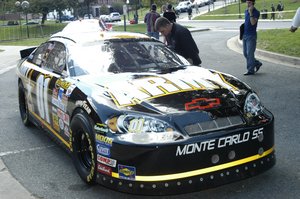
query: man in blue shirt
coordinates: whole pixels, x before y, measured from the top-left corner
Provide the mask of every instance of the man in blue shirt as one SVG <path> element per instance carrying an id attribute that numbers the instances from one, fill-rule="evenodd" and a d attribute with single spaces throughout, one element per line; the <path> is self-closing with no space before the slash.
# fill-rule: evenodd
<path id="1" fill-rule="evenodd" d="M 247 72 L 243 74 L 246 75 L 253 75 L 259 70 L 262 65 L 263 64 L 259 61 L 255 59 L 255 54 L 257 39 L 257 26 L 258 20 L 260 16 L 260 12 L 254 7 L 255 1 L 256 0 L 246 0 L 247 8 L 245 11 L 244 33 L 243 38 L 243 53 L 247 63 Z"/>

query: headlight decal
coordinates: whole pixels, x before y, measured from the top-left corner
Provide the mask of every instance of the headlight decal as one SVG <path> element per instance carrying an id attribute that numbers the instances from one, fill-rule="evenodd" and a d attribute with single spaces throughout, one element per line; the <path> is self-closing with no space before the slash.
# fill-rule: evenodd
<path id="1" fill-rule="evenodd" d="M 119 134 L 119 139 L 128 142 L 139 144 L 161 143 L 164 142 L 172 142 L 184 137 L 180 133 L 175 130 L 175 128 L 168 123 L 162 120 L 153 117 L 131 114 L 126 115 L 122 115 L 109 119 L 106 123 L 112 132 Z"/>
<path id="2" fill-rule="evenodd" d="M 249 115 L 256 116 L 263 110 L 263 107 L 259 98 L 256 93 L 251 93 L 247 95 L 245 102 L 244 109 L 244 113 L 249 116 Z"/>
<path id="3" fill-rule="evenodd" d="M 160 120 L 156 118 L 146 116 L 138 115 L 130 114 L 132 115 L 120 115 L 117 119 L 117 124 L 118 130 L 122 133 L 152 133 L 150 132 L 158 133 L 162 133 L 167 131 L 168 130 L 172 129 L 172 128 L 167 122 Z"/>

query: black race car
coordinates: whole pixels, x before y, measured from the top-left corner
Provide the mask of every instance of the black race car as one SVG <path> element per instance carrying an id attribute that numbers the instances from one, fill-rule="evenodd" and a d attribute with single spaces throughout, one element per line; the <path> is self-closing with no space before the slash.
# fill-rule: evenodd
<path id="1" fill-rule="evenodd" d="M 107 187 L 124 192 L 149 195 L 159 195 L 183 193 L 214 187 L 253 176 L 270 168 L 275 164 L 274 143 L 274 117 L 262 104 L 257 94 L 248 86 L 233 76 L 216 71 L 189 65 L 188 61 L 176 54 L 159 41 L 144 35 L 135 33 L 94 30 L 73 32 L 63 31 L 54 35 L 46 42 L 35 48 L 24 50 L 21 54 L 24 58 L 17 67 L 19 100 L 19 104 L 22 121 L 26 126 L 34 124 L 43 128 L 69 150 L 79 175 L 88 184 L 99 183 Z"/>

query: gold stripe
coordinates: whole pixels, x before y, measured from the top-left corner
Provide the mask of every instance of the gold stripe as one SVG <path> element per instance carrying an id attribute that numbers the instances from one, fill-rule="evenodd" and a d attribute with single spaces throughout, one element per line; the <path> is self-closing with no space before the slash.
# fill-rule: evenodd
<path id="1" fill-rule="evenodd" d="M 258 154 L 242 159 L 227 163 L 219 165 L 201 169 L 185 172 L 173 174 L 164 175 L 150 176 L 136 176 L 136 181 L 148 181 L 148 182 L 173 180 L 178 179 L 196 176 L 199 175 L 217 171 L 225 169 L 236 166 L 253 161 L 261 158 L 266 156 L 270 154 L 274 151 L 274 147 L 272 147 L 261 155 Z M 114 172 L 112 172 L 112 177 L 117 178 L 119 178 L 119 174 Z"/>
<path id="2" fill-rule="evenodd" d="M 233 90 L 239 90 L 239 89 L 227 81 L 225 79 L 221 73 L 218 73 L 219 77 L 220 76 L 224 83 L 225 83 L 231 87 L 232 87 Z"/>
<path id="3" fill-rule="evenodd" d="M 53 129 L 52 128 L 48 123 L 44 122 L 45 121 L 41 118 L 35 113 L 31 111 L 29 112 L 31 113 L 42 123 L 60 140 L 71 150 L 70 143 L 69 143 L 65 140 Z"/>

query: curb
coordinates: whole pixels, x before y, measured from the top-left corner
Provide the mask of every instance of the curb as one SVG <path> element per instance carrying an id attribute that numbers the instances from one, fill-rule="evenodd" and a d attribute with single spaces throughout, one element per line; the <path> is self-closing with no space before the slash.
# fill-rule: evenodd
<path id="1" fill-rule="evenodd" d="M 24 199 L 36 199 L 12 176 L 5 165 L 0 156 L 0 176 L 1 182 L 0 191 L 0 195 L 1 199 L 9 199 L 13 198 Z"/>
<path id="2" fill-rule="evenodd" d="M 274 63 L 279 64 L 285 65 L 290 67 L 299 68 L 300 70 L 300 58 L 291 56 L 283 55 L 284 54 L 275 53 L 259 49 L 256 49 L 255 54 L 257 58 L 270 62 Z M 236 36 L 231 38 L 227 41 L 227 47 L 232 50 L 241 54 L 243 54 L 242 48 L 242 42 L 243 41 L 239 40 L 239 35 Z"/>

